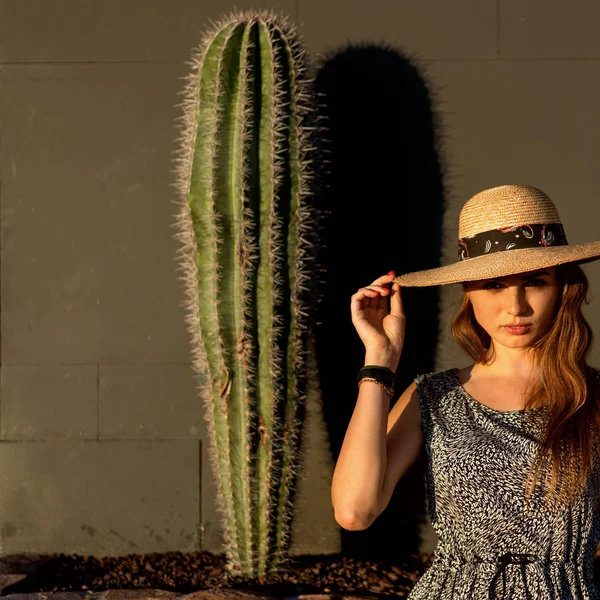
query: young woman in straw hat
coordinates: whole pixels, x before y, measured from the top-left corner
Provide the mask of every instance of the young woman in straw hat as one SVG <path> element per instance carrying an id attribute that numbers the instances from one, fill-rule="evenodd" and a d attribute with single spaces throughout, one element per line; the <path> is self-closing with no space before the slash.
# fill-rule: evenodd
<path id="1" fill-rule="evenodd" d="M 598 461 L 600 422 L 600 372 L 586 364 L 594 334 L 580 311 L 588 291 L 588 281 L 579 264 L 600 259 L 600 241 L 569 246 L 556 208 L 545 192 L 531 186 L 509 185 L 482 191 L 467 201 L 459 216 L 458 261 L 453 265 L 397 276 L 392 271 L 357 291 L 351 298 L 352 321 L 366 349 L 365 367 L 358 373 L 358 398 L 332 479 L 332 500 L 337 522 L 346 529 L 366 529 L 387 506 L 395 486 L 424 448 L 427 454 L 428 512 L 439 539 L 432 564 L 410 593 L 409 600 L 484 599 L 600 599 L 593 577 L 593 556 L 600 538 L 600 472 Z M 452 336 L 475 363 L 468 367 L 418 375 L 389 411 L 394 381 L 404 341 L 405 320 L 400 286 L 443 285 L 460 282 L 464 300 L 451 325 Z"/>

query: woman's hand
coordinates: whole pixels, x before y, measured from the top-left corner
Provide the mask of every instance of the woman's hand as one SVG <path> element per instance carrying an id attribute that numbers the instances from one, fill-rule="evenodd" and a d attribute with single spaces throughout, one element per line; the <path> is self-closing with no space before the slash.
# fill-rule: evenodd
<path id="1" fill-rule="evenodd" d="M 393 271 L 388 274 L 380 277 L 367 287 L 361 288 L 351 297 L 351 306 L 352 322 L 365 346 L 368 354 L 381 354 L 399 360 L 405 337 L 405 319 L 400 286 L 394 282 L 391 289 L 385 287 L 396 277 Z M 386 296 L 390 296 L 390 309 L 388 313 Z"/>

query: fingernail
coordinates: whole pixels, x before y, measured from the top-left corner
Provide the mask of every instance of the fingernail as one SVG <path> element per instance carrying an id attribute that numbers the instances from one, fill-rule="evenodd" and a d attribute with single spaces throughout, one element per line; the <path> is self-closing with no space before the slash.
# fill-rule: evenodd
<path id="1" fill-rule="evenodd" d="M 387 275 L 388 277 L 394 275 L 395 275 L 395 271 L 394 270 L 390 271 Z"/>

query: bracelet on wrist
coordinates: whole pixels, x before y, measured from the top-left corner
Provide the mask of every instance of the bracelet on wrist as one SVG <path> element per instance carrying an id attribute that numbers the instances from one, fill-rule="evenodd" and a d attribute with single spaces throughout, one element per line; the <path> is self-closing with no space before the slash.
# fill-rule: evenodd
<path id="1" fill-rule="evenodd" d="M 379 381 L 374 378 L 364 377 L 358 383 L 359 388 L 361 384 L 366 381 L 370 381 L 377 384 L 382 387 L 383 387 L 387 394 L 392 398 L 394 394 L 394 390 L 385 385 L 380 381 Z"/>
<path id="2" fill-rule="evenodd" d="M 393 371 L 389 368 L 376 365 L 365 365 L 359 372 L 357 376 L 357 382 L 359 386 L 362 381 L 367 380 L 373 381 L 385 388 L 387 393 L 392 397 L 394 393 L 395 375 Z"/>

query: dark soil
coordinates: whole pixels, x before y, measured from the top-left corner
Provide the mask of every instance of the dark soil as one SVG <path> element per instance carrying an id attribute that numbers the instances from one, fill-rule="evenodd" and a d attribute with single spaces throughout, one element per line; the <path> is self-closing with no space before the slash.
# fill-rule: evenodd
<path id="1" fill-rule="evenodd" d="M 20 565 L 17 558 L 5 557 L 0 559 L 4 572 L 30 573 L 27 578 L 4 589 L 2 595 L 19 593 L 122 589 L 160 589 L 181 593 L 189 593 L 200 590 L 225 588 L 249 590 L 279 597 L 307 594 L 348 594 L 381 598 L 397 597 L 404 598 L 431 562 L 433 555 L 411 555 L 403 560 L 380 560 L 374 561 L 345 557 L 339 554 L 291 557 L 289 562 L 276 577 L 250 579 L 232 576 L 226 566 L 225 557 L 207 552 L 181 553 L 181 552 L 130 554 L 122 556 L 98 558 L 73 554 L 60 554 L 44 555 L 35 561 L 21 557 L 24 562 Z"/>
<path id="2" fill-rule="evenodd" d="M 156 589 L 185 594 L 201 590 L 233 589 L 244 590 L 281 598 L 313 594 L 333 594 L 376 597 L 382 600 L 390 597 L 405 598 L 433 560 L 433 554 L 410 555 L 402 560 L 370 560 L 346 557 L 340 554 L 328 555 L 308 555 L 291 557 L 287 566 L 276 576 L 252 579 L 232 576 L 226 565 L 225 556 L 204 552 L 184 553 L 168 552 L 104 557 L 99 558 L 74 554 L 16 555 L 0 557 L 0 573 L 28 573 L 26 578 L 5 588 L 0 592 L 3 596 L 16 593 L 79 591 L 99 591 L 123 589 Z M 595 563 L 596 581 L 600 581 L 600 551 L 596 551 Z"/>

